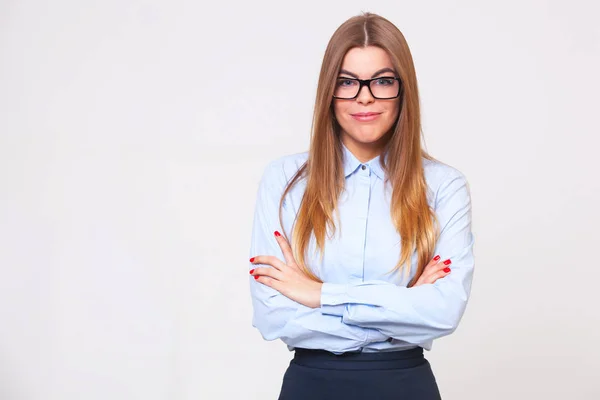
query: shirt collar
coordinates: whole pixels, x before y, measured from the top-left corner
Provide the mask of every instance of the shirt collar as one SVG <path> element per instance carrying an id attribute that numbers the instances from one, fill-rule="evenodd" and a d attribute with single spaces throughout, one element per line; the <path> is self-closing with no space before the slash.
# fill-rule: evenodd
<path id="1" fill-rule="evenodd" d="M 383 180 L 385 176 L 385 172 L 382 168 L 379 161 L 380 155 L 362 164 L 347 147 L 346 147 L 342 141 L 344 171 L 345 177 L 347 177 L 363 164 L 364 164 L 371 168 L 371 169 L 376 176 Z"/>

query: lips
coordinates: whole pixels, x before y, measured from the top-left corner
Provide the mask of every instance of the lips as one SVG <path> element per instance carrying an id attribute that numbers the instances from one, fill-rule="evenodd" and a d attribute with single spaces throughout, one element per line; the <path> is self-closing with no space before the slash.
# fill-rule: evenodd
<path id="1" fill-rule="evenodd" d="M 379 115 L 381 113 L 373 112 L 369 112 L 365 113 L 359 113 L 351 114 L 352 116 L 359 117 L 366 117 L 375 115 Z"/>
<path id="2" fill-rule="evenodd" d="M 368 122 L 376 120 L 381 114 L 382 113 L 368 112 L 366 113 L 361 113 L 351 114 L 352 118 L 360 122 Z"/>

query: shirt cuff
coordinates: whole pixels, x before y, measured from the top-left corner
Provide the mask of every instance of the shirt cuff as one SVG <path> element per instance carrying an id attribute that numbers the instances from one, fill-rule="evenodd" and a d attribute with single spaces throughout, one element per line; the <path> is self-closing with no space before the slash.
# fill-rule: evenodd
<path id="1" fill-rule="evenodd" d="M 343 299 L 346 297 L 347 285 L 330 283 L 324 282 L 321 288 L 321 314 L 333 315 L 343 317 L 344 310 L 346 309 L 346 305 Z"/>

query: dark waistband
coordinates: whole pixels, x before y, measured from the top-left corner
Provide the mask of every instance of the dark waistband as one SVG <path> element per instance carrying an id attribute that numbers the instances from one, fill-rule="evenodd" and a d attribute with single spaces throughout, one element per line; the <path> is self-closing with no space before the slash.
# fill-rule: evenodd
<path id="1" fill-rule="evenodd" d="M 423 347 L 417 347 L 415 348 L 406 350 L 379 352 L 349 352 L 338 355 L 325 350 L 295 348 L 295 353 L 292 362 L 299 365 L 315 368 L 347 370 L 399 369 L 415 367 L 426 362 L 423 353 Z"/>

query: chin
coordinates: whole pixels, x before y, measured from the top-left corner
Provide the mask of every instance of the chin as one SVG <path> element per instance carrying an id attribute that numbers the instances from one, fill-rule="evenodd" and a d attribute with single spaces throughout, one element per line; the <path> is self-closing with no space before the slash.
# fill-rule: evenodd
<path id="1" fill-rule="evenodd" d="M 380 132 L 372 133 L 368 132 L 366 133 L 358 132 L 360 133 L 355 133 L 348 135 L 351 137 L 356 141 L 367 144 L 372 143 L 374 143 L 380 140 L 385 136 L 384 134 Z"/>
<path id="2" fill-rule="evenodd" d="M 382 137 L 380 136 L 378 137 L 361 137 L 357 139 L 356 140 L 361 143 L 366 144 L 372 144 L 378 142 Z"/>

